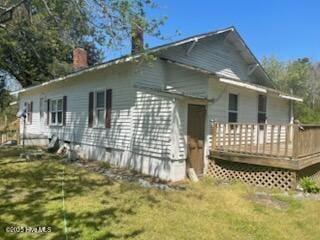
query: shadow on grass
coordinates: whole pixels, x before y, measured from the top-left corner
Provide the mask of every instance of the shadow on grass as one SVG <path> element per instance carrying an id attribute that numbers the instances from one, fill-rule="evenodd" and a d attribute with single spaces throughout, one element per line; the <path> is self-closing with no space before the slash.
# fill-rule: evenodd
<path id="1" fill-rule="evenodd" d="M 21 153 L 20 149 L 0 149 L 0 239 L 27 239 L 24 233 L 16 234 L 4 233 L 4 226 L 20 225 L 33 227 L 40 226 L 52 226 L 52 232 L 49 239 L 65 239 L 63 224 L 64 214 L 62 211 L 62 200 L 61 185 L 63 164 L 53 161 L 42 160 L 29 162 L 22 161 L 18 161 L 17 157 Z M 120 223 L 123 215 L 134 215 L 135 202 L 127 201 L 124 208 L 120 203 L 115 202 L 98 211 L 95 209 L 82 209 L 78 212 L 66 212 L 68 223 L 70 239 L 82 239 L 82 230 L 78 228 L 80 223 L 83 228 L 96 231 L 102 228 L 108 228 L 108 225 L 116 224 Z M 72 201 L 72 197 L 86 196 L 93 193 L 98 189 L 102 187 L 107 189 L 113 186 L 114 182 L 107 178 L 102 178 L 96 179 L 91 177 L 89 172 L 66 166 L 65 169 L 64 182 L 66 195 L 65 202 Z M 109 231 L 96 239 L 122 238 L 120 239 L 132 238 L 142 233 L 143 229 L 137 229 L 131 232 L 118 235 Z M 32 235 L 32 238 L 43 239 L 43 234 Z M 113 196 L 112 190 L 108 195 Z M 97 198 L 97 203 L 100 203 Z"/>

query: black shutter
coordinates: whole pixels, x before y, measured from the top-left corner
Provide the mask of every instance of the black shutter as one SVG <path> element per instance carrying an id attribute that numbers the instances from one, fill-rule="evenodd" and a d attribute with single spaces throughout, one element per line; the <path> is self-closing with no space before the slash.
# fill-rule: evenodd
<path id="1" fill-rule="evenodd" d="M 111 120 L 112 104 L 112 89 L 107 89 L 106 92 L 106 109 L 105 126 L 107 128 L 111 128 Z"/>
<path id="2" fill-rule="evenodd" d="M 66 115 L 67 111 L 67 96 L 64 96 L 63 99 L 63 126 L 66 126 L 66 122 L 67 114 Z"/>
<path id="3" fill-rule="evenodd" d="M 32 124 L 32 120 L 33 108 L 33 103 L 31 100 L 30 105 L 29 114 L 28 115 L 29 119 L 29 123 Z"/>
<path id="4" fill-rule="evenodd" d="M 50 115 L 50 99 L 47 99 L 47 125 L 49 125 Z"/>
<path id="5" fill-rule="evenodd" d="M 94 94 L 95 93 L 91 92 L 89 94 L 89 103 L 88 107 L 89 105 L 88 114 L 88 127 L 91 128 L 93 127 L 93 111 L 94 105 L 93 107 L 94 103 Z"/>

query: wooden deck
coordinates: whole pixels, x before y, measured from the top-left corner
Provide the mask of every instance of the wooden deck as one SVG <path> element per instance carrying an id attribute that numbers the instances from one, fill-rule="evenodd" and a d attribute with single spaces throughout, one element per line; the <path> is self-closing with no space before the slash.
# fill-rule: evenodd
<path id="1" fill-rule="evenodd" d="M 295 170 L 299 170 L 316 163 L 320 162 L 320 125 L 278 125 L 260 124 L 214 123 L 212 126 L 212 145 L 210 153 L 211 157 L 229 161 L 284 168 Z"/>

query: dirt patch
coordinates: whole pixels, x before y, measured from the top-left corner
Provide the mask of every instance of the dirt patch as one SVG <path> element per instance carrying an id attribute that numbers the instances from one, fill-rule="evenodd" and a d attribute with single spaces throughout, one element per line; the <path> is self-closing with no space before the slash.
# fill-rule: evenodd
<path id="1" fill-rule="evenodd" d="M 84 168 L 90 171 L 106 176 L 111 179 L 118 181 L 124 181 L 136 184 L 141 186 L 145 188 L 155 188 L 161 190 L 184 190 L 187 188 L 183 185 L 179 184 L 174 184 L 170 182 L 164 181 L 159 178 L 150 176 L 128 169 L 124 168 L 120 168 L 112 165 L 105 162 L 93 160 L 82 160 L 80 161 L 72 162 L 72 164 L 78 167 Z"/>
<path id="2" fill-rule="evenodd" d="M 256 203 L 261 204 L 265 206 L 277 209 L 287 209 L 289 208 L 289 204 L 274 197 L 266 194 L 260 194 L 256 193 L 254 194 L 250 194 L 247 198 L 252 201 Z"/>

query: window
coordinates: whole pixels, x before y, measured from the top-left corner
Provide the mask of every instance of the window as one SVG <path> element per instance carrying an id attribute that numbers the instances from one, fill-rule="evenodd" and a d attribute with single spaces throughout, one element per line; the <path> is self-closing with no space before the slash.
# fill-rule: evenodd
<path id="1" fill-rule="evenodd" d="M 63 99 L 54 99 L 56 100 L 51 100 L 51 125 L 62 125 L 63 121 Z"/>
<path id="2" fill-rule="evenodd" d="M 103 127 L 105 124 L 105 91 L 97 91 L 95 95 L 95 125 L 98 127 Z"/>
<path id="3" fill-rule="evenodd" d="M 238 121 L 238 95 L 233 94 L 229 94 L 229 99 L 228 116 L 228 121 L 232 123 L 234 123 Z"/>
<path id="4" fill-rule="evenodd" d="M 43 120 L 44 114 L 44 98 L 40 98 L 40 102 L 39 106 L 40 116 L 41 122 Z"/>
<path id="5" fill-rule="evenodd" d="M 91 92 L 89 93 L 88 114 L 88 126 L 89 128 L 96 127 L 102 128 L 103 127 L 107 128 L 111 128 L 112 103 L 112 89 L 106 89 L 105 91 L 103 90 L 99 90 L 95 92 Z"/>
<path id="6" fill-rule="evenodd" d="M 267 118 L 266 113 L 267 101 L 267 97 L 264 95 L 259 95 L 258 98 L 258 123 L 266 123 Z"/>
<path id="7" fill-rule="evenodd" d="M 25 105 L 26 113 L 26 123 L 28 124 L 32 124 L 32 118 L 33 106 L 33 102 L 29 102 L 27 103 L 26 101 Z"/>

